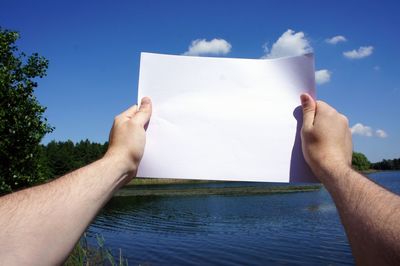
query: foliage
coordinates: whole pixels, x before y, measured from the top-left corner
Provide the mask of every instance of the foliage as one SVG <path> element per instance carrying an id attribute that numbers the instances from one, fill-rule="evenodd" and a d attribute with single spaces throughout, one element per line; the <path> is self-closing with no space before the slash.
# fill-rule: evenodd
<path id="1" fill-rule="evenodd" d="M 119 257 L 118 261 L 115 260 L 110 250 L 106 248 L 104 244 L 105 242 L 103 237 L 96 234 L 97 246 L 89 246 L 86 234 L 83 234 L 80 240 L 76 245 L 64 265 L 67 266 L 79 266 L 102 265 L 106 265 L 119 266 L 128 265 L 128 261 L 123 259 L 121 248 L 119 251 Z"/>
<path id="2" fill-rule="evenodd" d="M 43 115 L 46 108 L 40 105 L 34 94 L 34 90 L 37 86 L 36 80 L 45 76 L 49 61 L 35 53 L 27 57 L 25 53 L 19 51 L 16 45 L 19 34 L 14 31 L 5 30 L 0 27 L 0 138 L 0 193 L 8 192 L 17 189 L 29 186 L 46 180 L 40 154 L 40 148 L 39 144 L 45 134 L 54 130 L 49 125 Z"/>
<path id="3" fill-rule="evenodd" d="M 108 143 L 101 144 L 90 141 L 86 139 L 75 144 L 70 140 L 63 142 L 50 141 L 47 145 L 41 145 L 42 152 L 42 156 L 48 178 L 54 178 L 62 175 L 91 163 L 103 156 L 108 147 Z"/>
<path id="4" fill-rule="evenodd" d="M 353 168 L 360 171 L 364 171 L 370 169 L 371 164 L 367 158 L 363 153 L 355 152 L 353 152 L 352 159 L 352 164 Z"/>
<path id="5" fill-rule="evenodd" d="M 388 159 L 383 159 L 382 161 L 378 162 L 372 164 L 372 168 L 378 170 L 400 170 L 400 158 L 396 158 L 398 159 L 392 159 L 386 160 Z"/>

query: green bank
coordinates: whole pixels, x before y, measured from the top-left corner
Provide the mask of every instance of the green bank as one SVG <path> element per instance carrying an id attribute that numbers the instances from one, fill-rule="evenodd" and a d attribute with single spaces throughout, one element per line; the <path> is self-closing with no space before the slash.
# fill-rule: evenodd
<path id="1" fill-rule="evenodd" d="M 294 185 L 284 185 L 280 184 L 274 185 L 268 185 L 268 184 L 261 186 L 257 183 L 245 182 L 241 183 L 240 186 L 231 186 L 233 182 L 213 181 L 184 180 L 170 179 L 150 179 L 138 178 L 131 181 L 129 184 L 118 191 L 114 196 L 195 196 L 218 195 L 233 196 L 270 194 L 277 193 L 288 193 L 313 191 L 321 189 L 322 185 L 318 184 Z"/>

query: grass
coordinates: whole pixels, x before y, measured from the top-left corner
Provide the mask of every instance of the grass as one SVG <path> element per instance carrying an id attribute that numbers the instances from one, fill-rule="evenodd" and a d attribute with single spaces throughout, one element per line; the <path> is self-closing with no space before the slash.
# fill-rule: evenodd
<path id="1" fill-rule="evenodd" d="M 187 184 L 206 183 L 215 182 L 217 181 L 199 180 L 177 179 L 161 178 L 160 178 L 134 178 L 127 184 L 128 186 L 133 185 L 131 186 L 144 185 L 160 185 L 179 184 Z"/>
<path id="2" fill-rule="evenodd" d="M 359 171 L 363 174 L 368 174 L 377 172 L 381 172 L 383 170 L 369 169 L 367 170 L 365 170 Z"/>
<path id="3" fill-rule="evenodd" d="M 87 239 L 86 233 L 84 233 L 79 241 L 74 248 L 72 252 L 64 264 L 66 266 L 83 266 L 100 265 L 123 266 L 128 265 L 128 261 L 123 258 L 121 248 L 119 254 L 119 258 L 116 260 L 111 253 L 111 251 L 105 247 L 104 243 L 105 243 L 103 236 L 96 235 L 97 245 L 95 246 L 89 246 Z"/>
<path id="4" fill-rule="evenodd" d="M 162 188 L 157 188 L 155 189 L 146 187 L 145 189 L 130 187 L 126 187 L 119 190 L 116 194 L 116 196 L 192 196 L 215 195 L 235 196 L 246 195 L 255 195 L 266 194 L 283 193 L 306 192 L 318 190 L 323 186 L 318 184 L 319 185 L 310 185 L 288 186 L 264 187 L 256 187 L 252 186 L 240 187 L 222 187 L 212 188 L 208 187 L 192 188 L 170 188 L 166 189 Z"/>

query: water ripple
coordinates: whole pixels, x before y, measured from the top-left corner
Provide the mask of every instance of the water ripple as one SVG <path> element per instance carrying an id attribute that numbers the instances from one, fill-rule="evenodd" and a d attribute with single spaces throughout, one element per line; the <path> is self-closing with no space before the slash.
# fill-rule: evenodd
<path id="1" fill-rule="evenodd" d="M 301 265 L 330 264 L 354 264 L 349 246 L 335 207 L 325 189 L 318 191 L 303 193 L 243 196 L 152 197 L 130 197 L 114 198 L 104 209 L 89 228 L 89 236 L 100 232 L 106 240 L 106 244 L 117 251 L 121 248 L 130 265 L 146 264 L 151 265 L 272 265 L 280 264 Z M 391 178 L 388 186 L 392 186 L 392 191 L 400 191 L 400 183 Z"/>

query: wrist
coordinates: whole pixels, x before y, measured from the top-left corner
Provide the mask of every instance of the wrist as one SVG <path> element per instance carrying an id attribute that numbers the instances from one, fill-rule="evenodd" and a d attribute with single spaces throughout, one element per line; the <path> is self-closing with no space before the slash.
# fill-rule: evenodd
<path id="1" fill-rule="evenodd" d="M 111 167 L 113 169 L 116 171 L 116 175 L 115 173 L 116 180 L 114 180 L 122 186 L 129 182 L 130 180 L 136 176 L 137 169 L 137 165 L 127 158 L 127 156 L 123 156 L 117 153 L 113 153 L 108 151 L 107 152 L 103 157 L 101 160 Z"/>
<path id="2" fill-rule="evenodd" d="M 350 174 L 354 171 L 351 166 L 344 163 L 334 163 L 327 167 L 322 168 L 319 177 L 320 180 L 326 187 L 335 186 L 340 183 L 344 183 L 342 182 L 347 179 Z"/>

